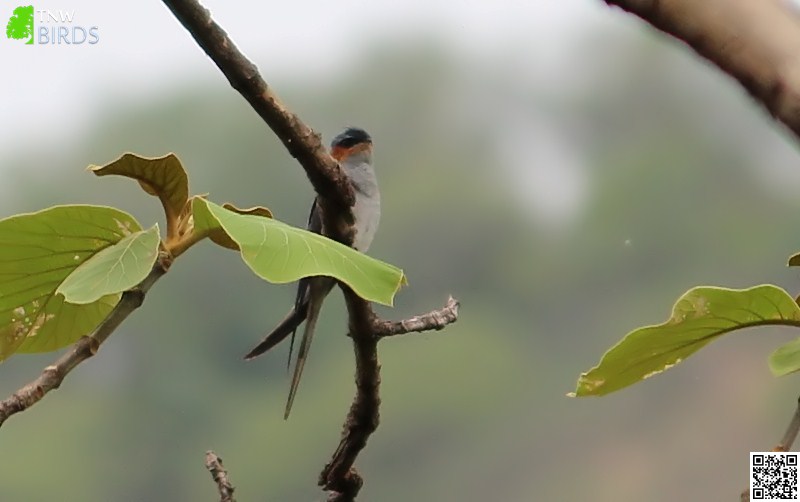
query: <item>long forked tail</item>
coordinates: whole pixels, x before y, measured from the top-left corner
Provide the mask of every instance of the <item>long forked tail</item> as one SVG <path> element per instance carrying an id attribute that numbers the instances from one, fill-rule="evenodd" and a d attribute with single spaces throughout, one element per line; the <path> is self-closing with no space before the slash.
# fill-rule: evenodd
<path id="1" fill-rule="evenodd" d="M 311 297 L 307 311 L 307 320 L 300 346 L 298 350 L 296 363 L 290 387 L 290 390 L 285 410 L 284 419 L 288 419 L 303 371 L 307 356 L 313 337 L 317 321 L 325 295 L 330 291 L 332 282 L 330 280 L 331 284 L 312 286 Z"/>

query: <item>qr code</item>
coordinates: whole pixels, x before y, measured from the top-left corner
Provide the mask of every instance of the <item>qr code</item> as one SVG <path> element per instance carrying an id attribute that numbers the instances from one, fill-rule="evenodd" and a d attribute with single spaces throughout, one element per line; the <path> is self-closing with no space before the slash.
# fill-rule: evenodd
<path id="1" fill-rule="evenodd" d="M 750 452 L 750 501 L 771 501 L 776 502 L 788 500 L 799 500 L 798 495 L 798 453 L 776 452 Z"/>

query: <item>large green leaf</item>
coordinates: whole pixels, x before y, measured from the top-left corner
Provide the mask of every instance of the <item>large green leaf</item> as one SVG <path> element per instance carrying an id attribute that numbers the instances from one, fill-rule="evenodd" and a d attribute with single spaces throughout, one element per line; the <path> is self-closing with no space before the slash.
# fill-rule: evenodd
<path id="1" fill-rule="evenodd" d="M 221 228 L 238 246 L 245 262 L 259 277 L 274 283 L 284 283 L 296 281 L 303 277 L 321 275 L 331 276 L 349 285 L 361 298 L 391 306 L 394 295 L 405 282 L 405 277 L 401 269 L 367 256 L 337 242 L 317 234 L 290 226 L 274 219 L 254 215 L 238 214 L 201 198 L 193 198 L 193 215 L 196 232 L 210 233 Z"/>
<path id="2" fill-rule="evenodd" d="M 800 309 L 792 297 L 781 288 L 770 285 L 762 285 L 743 290 L 737 290 L 713 287 L 697 287 L 684 294 L 674 306 L 671 318 L 663 324 L 636 329 L 627 335 L 604 355 L 598 365 L 580 376 L 574 396 L 603 395 L 623 388 L 674 366 L 716 338 L 734 330 L 750 327 L 770 325 L 783 325 L 800 326 Z"/>
<path id="3" fill-rule="evenodd" d="M 145 231 L 140 231 L 127 236 L 115 244 L 100 251 L 77 267 L 60 285 L 56 292 L 64 295 L 67 302 L 75 304 L 86 304 L 94 302 L 106 295 L 120 293 L 131 288 L 143 280 L 151 270 L 157 257 L 160 240 L 158 224 Z"/>
<path id="4" fill-rule="evenodd" d="M 107 295 L 93 303 L 82 305 L 65 304 L 62 296 L 55 294 L 58 287 L 78 266 L 100 251 L 142 229 L 135 219 L 127 213 L 108 207 L 79 205 L 54 207 L 34 213 L 17 215 L 0 220 L 0 361 L 17 352 L 39 352 L 55 350 L 72 343 L 95 328 L 110 311 L 118 300 L 119 295 Z"/>

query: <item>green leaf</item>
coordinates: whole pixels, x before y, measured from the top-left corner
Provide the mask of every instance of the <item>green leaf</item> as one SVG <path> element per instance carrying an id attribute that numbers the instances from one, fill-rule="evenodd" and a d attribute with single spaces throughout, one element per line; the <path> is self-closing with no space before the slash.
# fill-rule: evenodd
<path id="1" fill-rule="evenodd" d="M 94 302 L 106 295 L 120 293 L 131 288 L 139 283 L 147 276 L 156 260 L 160 241 L 158 224 L 145 231 L 140 231 L 125 237 L 115 244 L 100 251 L 77 267 L 61 284 L 55 292 L 63 295 L 68 303 L 77 304 L 86 304 Z"/>
<path id="2" fill-rule="evenodd" d="M 796 253 L 789 258 L 788 262 L 788 266 L 800 266 L 800 253 Z"/>
<path id="3" fill-rule="evenodd" d="M 194 226 L 193 231 L 201 235 L 205 234 L 215 243 L 222 247 L 236 251 L 240 250 L 238 244 L 229 237 L 227 233 L 223 230 L 218 221 L 206 211 L 194 218 Z M 248 214 L 268 218 L 272 218 L 273 216 L 270 210 L 261 206 L 257 206 L 245 209 L 241 209 L 229 203 L 224 203 L 222 207 L 239 214 Z M 204 196 L 195 196 L 191 198 L 193 207 L 195 199 L 201 199 L 206 200 Z"/>
<path id="4" fill-rule="evenodd" d="M 135 219 L 127 213 L 108 207 L 78 205 L 54 207 L 34 213 L 13 216 L 0 220 L 0 361 L 17 352 L 39 352 L 55 350 L 72 343 L 95 328 L 117 303 L 119 295 L 107 295 L 88 305 L 73 305 L 65 303 L 60 295 L 55 294 L 57 288 L 78 266 L 100 251 L 141 229 Z"/>
<path id="5" fill-rule="evenodd" d="M 734 330 L 750 327 L 772 325 L 787 325 L 800 327 L 800 308 L 788 293 L 779 287 L 768 285 L 761 285 L 749 289 L 739 290 L 711 287 L 697 287 L 684 294 L 674 306 L 671 318 L 663 324 L 636 329 L 627 335 L 604 355 L 598 365 L 580 376 L 574 396 L 604 395 L 623 388 L 674 366 L 720 336 Z"/>
<path id="6" fill-rule="evenodd" d="M 290 226 L 277 220 L 254 215 L 238 214 L 201 198 L 193 198 L 194 231 L 210 233 L 220 228 L 236 243 L 246 264 L 260 277 L 274 283 L 284 283 L 296 281 L 303 277 L 321 275 L 331 276 L 345 283 L 364 299 L 392 306 L 393 296 L 406 281 L 401 269 L 367 256 L 337 242 L 317 234 Z"/>
<path id="7" fill-rule="evenodd" d="M 269 218 L 273 218 L 273 214 L 269 209 L 262 206 L 255 206 L 248 208 L 240 208 L 230 203 L 225 202 L 222 206 L 223 208 L 239 214 L 248 215 L 252 215 L 264 217 Z"/>
<path id="8" fill-rule="evenodd" d="M 769 364 L 771 372 L 776 376 L 781 376 L 800 371 L 800 339 L 796 339 L 780 347 L 773 352 L 769 359 Z"/>
<path id="9" fill-rule="evenodd" d="M 130 153 L 126 153 L 116 160 L 103 166 L 92 165 L 87 168 L 97 176 L 114 175 L 119 175 L 135 179 L 148 194 L 159 197 L 165 210 L 167 221 L 177 223 L 184 208 L 187 204 L 189 191 L 187 174 L 177 156 L 171 153 L 165 156 L 156 158 L 147 158 Z M 173 226 L 170 222 L 168 226 Z"/>

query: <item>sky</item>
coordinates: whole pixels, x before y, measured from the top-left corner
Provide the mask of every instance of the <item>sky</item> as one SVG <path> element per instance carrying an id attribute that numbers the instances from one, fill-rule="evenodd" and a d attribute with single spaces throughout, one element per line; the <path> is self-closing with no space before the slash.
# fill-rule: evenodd
<path id="1" fill-rule="evenodd" d="M 367 45 L 438 38 L 463 62 L 502 59 L 509 73 L 501 77 L 518 81 L 515 92 L 526 93 L 533 87 L 543 95 L 596 94 L 602 98 L 604 86 L 625 86 L 617 77 L 628 63 L 625 49 L 650 44 L 653 39 L 673 44 L 667 37 L 642 37 L 653 30 L 640 20 L 599 0 L 511 0 L 499 2 L 472 0 L 342 1 L 302 0 L 258 3 L 208 0 L 203 3 L 240 48 L 257 65 L 268 84 L 287 76 L 304 79 L 336 78 L 370 51 Z M 92 123 L 110 103 L 139 103 L 189 84 L 228 86 L 226 80 L 161 1 L 126 4 L 95 0 L 49 0 L 34 3 L 35 10 L 69 14 L 73 21 L 64 26 L 97 27 L 97 44 L 24 45 L 0 35 L 0 59 L 5 69 L 0 86 L 0 152 L 29 148 L 63 149 L 92 130 Z M 575 141 L 573 125 L 559 119 L 558 112 L 514 113 L 519 106 L 512 95 L 505 101 L 499 99 L 518 134 L 501 139 L 496 147 L 510 169 L 513 190 L 522 202 L 536 204 L 531 213 L 558 224 L 577 215 L 587 192 L 586 155 Z M 681 47 L 669 63 L 679 62 L 679 72 L 656 68 L 647 71 L 688 99 L 705 94 L 720 120 L 707 116 L 698 119 L 708 124 L 709 133 L 733 142 L 732 149 L 747 140 L 758 148 L 745 149 L 777 174 L 773 188 L 793 197 L 800 180 L 796 167 L 796 148 L 772 127 L 764 127 L 763 116 L 750 113 L 756 109 L 749 97 L 732 103 L 726 98 L 742 93 L 737 85 L 720 84 L 720 71 L 707 71 L 690 52 Z M 0 20 L 4 25 L 19 3 L 7 2 L 0 9 Z M 36 27 L 52 27 L 37 16 Z M 0 173 L 14 167 L 0 162 Z M 731 134 L 731 123 L 741 131 Z"/>
<path id="2" fill-rule="evenodd" d="M 256 62 L 268 82 L 274 74 L 329 75 L 346 70 L 348 61 L 358 56 L 366 40 L 405 38 L 434 33 L 472 58 L 495 54 L 503 47 L 528 46 L 543 63 L 558 67 L 575 34 L 609 23 L 623 23 L 624 13 L 610 14 L 610 9 L 596 0 L 545 0 L 490 2 L 471 0 L 428 1 L 410 0 L 402 2 L 351 0 L 335 2 L 316 0 L 253 3 L 216 0 L 203 2 L 244 53 Z M 97 44 L 27 46 L 0 36 L 0 57 L 6 70 L 0 84 L 0 116 L 14 119 L 0 121 L 0 150 L 35 138 L 37 144 L 59 146 L 84 130 L 105 99 L 137 99 L 189 78 L 210 82 L 223 78 L 162 2 L 152 1 L 127 4 L 95 0 L 62 0 L 34 2 L 35 11 L 70 12 L 73 20 L 64 26 L 97 27 Z M 6 2 L 0 9 L 0 17 L 5 25 L 18 2 Z M 51 26 L 37 15 L 36 27 Z"/>

